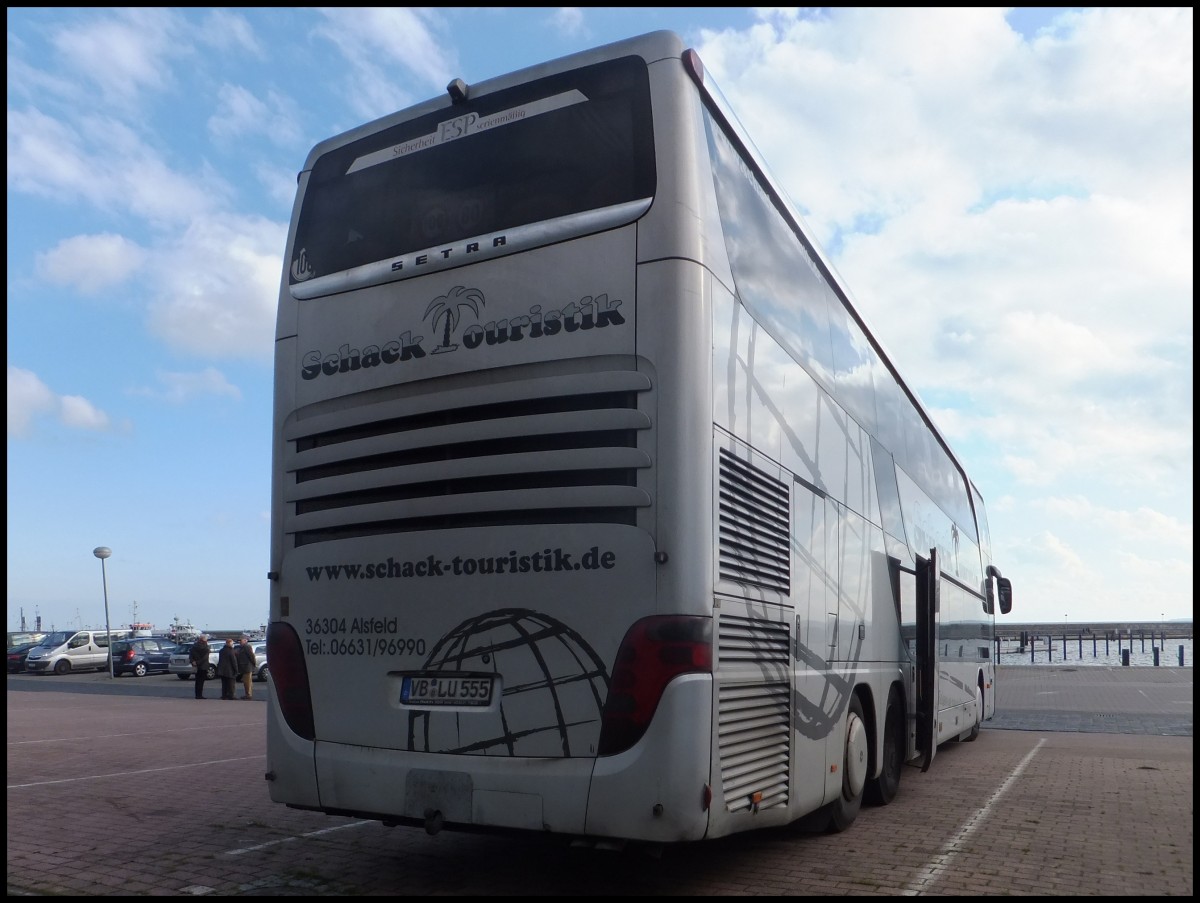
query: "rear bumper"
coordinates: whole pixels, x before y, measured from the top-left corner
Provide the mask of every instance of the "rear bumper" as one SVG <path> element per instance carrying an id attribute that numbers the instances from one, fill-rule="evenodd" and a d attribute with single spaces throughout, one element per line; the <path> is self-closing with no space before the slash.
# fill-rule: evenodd
<path id="1" fill-rule="evenodd" d="M 268 716 L 268 768 L 271 776 L 270 795 L 274 801 L 336 814 L 403 823 L 423 822 L 453 829 L 510 829 L 654 842 L 697 840 L 706 835 L 709 815 L 705 799 L 711 759 L 710 722 L 712 683 L 708 674 L 676 678 L 664 694 L 650 729 L 633 749 L 612 757 L 532 758 L 425 753 L 301 739 L 289 730 L 272 698 Z"/>

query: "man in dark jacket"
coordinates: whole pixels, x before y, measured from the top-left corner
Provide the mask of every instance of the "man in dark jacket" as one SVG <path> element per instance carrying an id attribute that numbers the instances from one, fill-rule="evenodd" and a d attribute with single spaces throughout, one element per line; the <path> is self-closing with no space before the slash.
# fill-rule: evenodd
<path id="1" fill-rule="evenodd" d="M 222 690 L 221 699 L 226 700 L 231 700 L 235 698 L 234 691 L 236 677 L 238 673 L 238 668 L 234 646 L 231 638 L 227 638 L 218 653 L 217 673 L 221 680 Z"/>
<path id="2" fill-rule="evenodd" d="M 190 648 L 189 661 L 196 670 L 195 683 L 195 699 L 204 699 L 203 690 L 210 661 L 210 648 L 205 635 L 200 635 Z"/>
<path id="3" fill-rule="evenodd" d="M 239 645 L 236 650 L 236 654 L 239 672 L 238 677 L 243 682 L 244 694 L 241 699 L 252 699 L 252 684 L 257 666 L 257 661 L 253 646 L 248 637 L 243 636 Z"/>

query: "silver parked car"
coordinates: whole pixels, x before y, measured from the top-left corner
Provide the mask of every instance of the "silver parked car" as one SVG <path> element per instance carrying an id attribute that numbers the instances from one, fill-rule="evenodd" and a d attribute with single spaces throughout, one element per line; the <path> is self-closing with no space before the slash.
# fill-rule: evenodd
<path id="1" fill-rule="evenodd" d="M 257 664 L 254 679 L 260 682 L 266 680 L 268 675 L 267 652 L 267 646 L 265 641 L 252 642 Z"/>
<path id="2" fill-rule="evenodd" d="M 189 642 L 179 645 L 171 656 L 167 668 L 168 672 L 174 674 L 181 680 L 188 680 L 194 676 L 194 670 L 190 661 L 190 653 L 193 642 Z M 216 679 L 219 646 L 210 643 L 210 659 L 205 679 L 212 680 Z"/>

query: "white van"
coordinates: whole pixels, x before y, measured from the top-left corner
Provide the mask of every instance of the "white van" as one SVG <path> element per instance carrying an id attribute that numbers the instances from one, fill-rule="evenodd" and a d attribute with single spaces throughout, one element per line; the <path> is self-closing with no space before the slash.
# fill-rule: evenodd
<path id="1" fill-rule="evenodd" d="M 46 673 L 52 671 L 56 674 L 65 674 L 75 670 L 107 670 L 110 638 L 106 632 L 85 629 L 74 631 L 58 631 L 47 634 L 39 645 L 30 650 L 26 663 L 26 671 L 33 673 Z"/>

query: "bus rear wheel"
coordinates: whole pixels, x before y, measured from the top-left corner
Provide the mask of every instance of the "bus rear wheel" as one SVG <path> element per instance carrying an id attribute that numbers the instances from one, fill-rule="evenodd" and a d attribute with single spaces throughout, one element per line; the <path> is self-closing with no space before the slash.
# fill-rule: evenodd
<path id="1" fill-rule="evenodd" d="M 894 799 L 898 792 L 903 764 L 905 739 L 904 734 L 904 716 L 898 691 L 894 688 L 890 691 L 885 718 L 880 777 L 868 781 L 866 794 L 868 801 L 876 805 L 886 805 Z"/>
<path id="2" fill-rule="evenodd" d="M 984 692 L 982 682 L 982 677 L 980 677 L 976 687 L 973 707 L 975 718 L 975 722 L 967 735 L 963 738 L 964 742 L 970 742 L 976 740 L 979 735 L 984 715 Z"/>
<path id="3" fill-rule="evenodd" d="M 842 785 L 838 798 L 829 806 L 829 830 L 833 833 L 839 833 L 849 828 L 856 818 L 861 807 L 869 763 L 869 739 L 861 703 L 857 695 L 851 695 L 846 720 L 843 760 L 841 769 Z"/>

